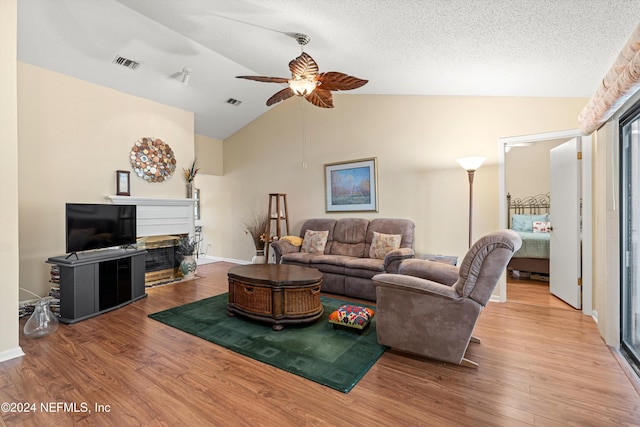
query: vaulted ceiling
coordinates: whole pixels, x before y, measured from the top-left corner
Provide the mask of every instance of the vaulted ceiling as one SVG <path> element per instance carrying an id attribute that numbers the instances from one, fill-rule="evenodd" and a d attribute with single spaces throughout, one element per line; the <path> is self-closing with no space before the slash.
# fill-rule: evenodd
<path id="1" fill-rule="evenodd" d="M 223 140 L 269 109 L 264 102 L 283 86 L 234 78 L 239 75 L 289 76 L 288 62 L 300 54 L 301 47 L 288 33 L 305 33 L 312 39 L 303 49 L 316 60 L 321 71 L 338 71 L 369 80 L 367 86 L 341 94 L 516 96 L 567 97 L 590 97 L 640 20 L 640 0 L 634 0 L 220 0 L 22 0 L 18 2 L 18 60 L 195 113 L 196 133 Z M 117 55 L 141 64 L 135 70 L 112 63 Z M 192 69 L 188 86 L 182 85 L 180 72 L 186 67 Z M 230 99 L 241 101 L 237 106 L 226 102 Z M 340 108 L 339 97 L 334 106 Z"/>

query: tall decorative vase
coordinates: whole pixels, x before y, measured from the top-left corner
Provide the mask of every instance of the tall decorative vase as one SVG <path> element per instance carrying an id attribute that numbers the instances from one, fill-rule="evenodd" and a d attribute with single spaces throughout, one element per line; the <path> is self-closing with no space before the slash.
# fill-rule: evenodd
<path id="1" fill-rule="evenodd" d="M 193 183 L 191 182 L 187 182 L 186 187 L 186 198 L 193 198 Z"/>
<path id="2" fill-rule="evenodd" d="M 197 264 L 195 259 L 192 255 L 184 256 L 180 264 L 180 268 L 185 280 L 193 279 L 195 276 Z"/>
<path id="3" fill-rule="evenodd" d="M 46 299 L 40 299 L 35 304 L 34 311 L 31 316 L 26 322 L 23 330 L 26 337 L 29 338 L 40 338 L 55 332 L 58 328 L 59 322 L 56 316 L 50 311 L 50 300 Z"/>
<path id="4" fill-rule="evenodd" d="M 265 253 L 264 249 L 256 249 L 256 253 L 252 258 L 252 264 L 261 264 L 265 263 Z"/>

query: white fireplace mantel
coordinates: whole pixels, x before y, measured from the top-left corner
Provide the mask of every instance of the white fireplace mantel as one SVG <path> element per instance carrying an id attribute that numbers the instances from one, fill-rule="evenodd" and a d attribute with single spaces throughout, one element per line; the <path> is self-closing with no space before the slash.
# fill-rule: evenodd
<path id="1" fill-rule="evenodd" d="M 195 219 L 194 221 L 196 199 L 184 198 L 179 199 L 163 198 L 147 198 L 109 195 L 104 197 L 109 200 L 114 204 L 137 205 L 137 237 L 150 236 L 185 234 L 194 235 Z"/>

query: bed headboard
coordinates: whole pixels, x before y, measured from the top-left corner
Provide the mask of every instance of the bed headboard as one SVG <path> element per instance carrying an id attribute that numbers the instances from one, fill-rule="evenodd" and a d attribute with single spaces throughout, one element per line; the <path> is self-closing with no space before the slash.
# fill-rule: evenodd
<path id="1" fill-rule="evenodd" d="M 511 228 L 512 216 L 514 214 L 531 214 L 533 215 L 549 213 L 550 205 L 550 193 L 534 195 L 521 198 L 514 198 L 509 194 L 507 194 L 507 214 L 508 228 Z"/>

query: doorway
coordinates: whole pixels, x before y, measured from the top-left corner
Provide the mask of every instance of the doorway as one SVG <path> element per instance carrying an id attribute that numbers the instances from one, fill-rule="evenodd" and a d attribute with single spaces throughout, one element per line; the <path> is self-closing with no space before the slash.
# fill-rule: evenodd
<path id="1" fill-rule="evenodd" d="M 526 150 L 534 147 L 538 150 L 548 154 L 550 146 L 557 146 L 574 138 L 580 138 L 581 134 L 576 129 L 556 132 L 501 138 L 499 140 L 499 166 L 500 224 L 501 228 L 508 228 L 507 195 L 507 175 L 506 171 L 507 153 L 513 150 Z M 581 257 L 585 260 L 584 265 L 588 267 L 582 273 L 582 310 L 584 314 L 591 314 L 592 309 L 591 294 L 591 207 L 591 142 L 590 137 L 583 137 L 582 160 L 582 172 L 580 178 L 582 185 L 581 197 L 583 208 L 582 227 L 583 225 Z M 566 308 L 565 304 L 551 295 L 548 284 L 526 277 L 508 278 L 506 273 L 499 283 L 499 299 L 502 303 L 508 300 L 560 308 Z M 550 182 L 549 164 L 539 168 L 539 180 Z M 531 185 L 530 190 L 523 189 L 523 193 L 534 192 L 541 186 Z M 508 296 L 507 281 L 514 295 Z M 526 179 L 525 184 L 531 184 L 537 179 Z M 526 166 L 536 167 L 530 163 Z"/>

